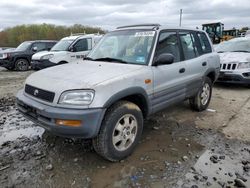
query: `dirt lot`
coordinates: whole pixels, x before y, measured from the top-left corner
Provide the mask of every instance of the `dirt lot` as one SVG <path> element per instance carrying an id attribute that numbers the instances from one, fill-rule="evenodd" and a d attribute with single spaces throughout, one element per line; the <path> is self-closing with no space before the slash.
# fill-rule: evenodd
<path id="1" fill-rule="evenodd" d="M 32 72 L 10 72 L 0 68 L 0 187 L 128 187 L 245 187 L 250 187 L 250 89 L 245 87 L 221 85 L 215 85 L 212 100 L 208 110 L 200 113 L 191 111 L 187 102 L 172 107 L 146 120 L 142 139 L 134 154 L 127 159 L 118 163 L 111 163 L 104 160 L 93 152 L 90 141 L 66 139 L 53 136 L 23 118 L 16 110 L 13 96 L 22 85 L 23 81 Z"/>

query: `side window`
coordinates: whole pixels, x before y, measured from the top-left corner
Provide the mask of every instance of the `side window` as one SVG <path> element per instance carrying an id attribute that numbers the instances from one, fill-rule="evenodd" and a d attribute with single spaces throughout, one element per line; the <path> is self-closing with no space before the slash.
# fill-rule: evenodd
<path id="1" fill-rule="evenodd" d="M 199 33 L 201 32 L 197 33 L 197 37 L 198 36 L 202 51 L 201 53 L 204 54 L 213 52 L 212 51 L 212 49 L 208 38 L 205 33 Z"/>
<path id="2" fill-rule="evenodd" d="M 76 52 L 85 51 L 91 50 L 92 46 L 92 39 L 88 38 L 88 39 L 86 38 L 84 39 L 80 39 L 79 42 L 78 40 L 74 46 Z"/>
<path id="3" fill-rule="evenodd" d="M 37 49 L 37 51 L 41 51 L 46 50 L 46 44 L 44 43 L 34 43 L 32 47 L 32 48 L 36 47 Z"/>
<path id="4" fill-rule="evenodd" d="M 192 59 L 198 56 L 199 55 L 198 53 L 198 49 L 196 45 L 194 35 L 190 32 L 181 32 L 179 33 L 182 46 L 185 59 L 186 60 Z"/>
<path id="5" fill-rule="evenodd" d="M 180 51 L 178 43 L 177 33 L 175 32 L 171 32 L 168 31 L 160 33 L 159 40 L 157 44 L 156 52 L 155 52 L 156 57 L 160 55 L 161 54 L 165 53 L 169 53 L 173 55 L 174 57 L 174 62 L 179 62 L 180 60 Z"/>
<path id="6" fill-rule="evenodd" d="M 57 43 L 47 43 L 47 50 L 49 50 Z"/>

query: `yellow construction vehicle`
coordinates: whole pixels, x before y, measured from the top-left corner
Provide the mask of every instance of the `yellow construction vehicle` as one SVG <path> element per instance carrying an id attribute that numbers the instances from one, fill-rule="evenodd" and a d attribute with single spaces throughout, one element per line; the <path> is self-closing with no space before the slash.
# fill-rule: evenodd
<path id="1" fill-rule="evenodd" d="M 202 26 L 202 30 L 206 31 L 214 44 L 218 44 L 219 43 L 223 40 L 223 36 L 224 24 L 220 22 L 216 22 L 218 23 L 213 23 L 203 24 Z"/>
<path id="2" fill-rule="evenodd" d="M 221 40 L 226 41 L 227 41 L 239 36 L 239 30 L 238 30 L 234 28 L 229 30 L 224 30 L 223 33 L 223 39 Z"/>

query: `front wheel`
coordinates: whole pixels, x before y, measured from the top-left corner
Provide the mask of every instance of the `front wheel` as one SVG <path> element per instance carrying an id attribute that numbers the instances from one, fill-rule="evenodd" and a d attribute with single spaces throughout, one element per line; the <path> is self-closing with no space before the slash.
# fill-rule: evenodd
<path id="1" fill-rule="evenodd" d="M 212 93 L 212 82 L 210 78 L 206 77 L 203 82 L 202 86 L 194 97 L 190 98 L 189 100 L 191 108 L 197 111 L 201 111 L 205 110 L 208 106 L 209 105 Z"/>
<path id="2" fill-rule="evenodd" d="M 126 101 L 120 101 L 113 105 L 107 112 L 104 119 L 99 133 L 97 137 L 93 139 L 93 144 L 95 151 L 106 159 L 110 161 L 118 161 L 123 159 L 130 155 L 133 151 L 135 147 L 138 143 L 141 136 L 142 131 L 143 127 L 143 116 L 141 111 L 139 107 L 133 103 Z"/>
<path id="3" fill-rule="evenodd" d="M 18 59 L 15 64 L 15 69 L 18 71 L 27 71 L 29 67 L 29 62 L 25 59 Z"/>

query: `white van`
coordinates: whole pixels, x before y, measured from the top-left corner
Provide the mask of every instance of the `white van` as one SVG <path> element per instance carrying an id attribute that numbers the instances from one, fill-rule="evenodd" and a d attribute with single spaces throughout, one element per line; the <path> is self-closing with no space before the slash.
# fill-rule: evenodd
<path id="1" fill-rule="evenodd" d="M 75 34 L 68 37 L 66 37 L 62 39 L 49 51 L 44 51 L 34 54 L 32 57 L 31 65 L 34 70 L 38 70 L 49 67 L 62 64 L 74 62 L 76 60 L 83 59 L 98 42 L 101 39 L 102 35 L 98 34 Z"/>

